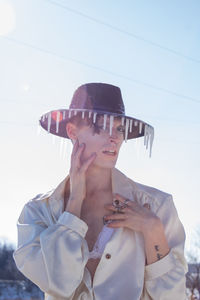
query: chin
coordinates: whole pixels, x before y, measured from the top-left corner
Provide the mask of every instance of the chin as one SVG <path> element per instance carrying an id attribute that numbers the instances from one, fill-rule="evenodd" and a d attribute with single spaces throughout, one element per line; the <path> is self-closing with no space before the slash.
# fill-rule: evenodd
<path id="1" fill-rule="evenodd" d="M 99 167 L 102 168 L 108 168 L 110 169 L 115 167 L 117 160 L 113 161 L 109 160 L 111 161 L 103 161 L 101 160 L 100 162 L 96 162 L 95 160 L 94 165 Z"/>

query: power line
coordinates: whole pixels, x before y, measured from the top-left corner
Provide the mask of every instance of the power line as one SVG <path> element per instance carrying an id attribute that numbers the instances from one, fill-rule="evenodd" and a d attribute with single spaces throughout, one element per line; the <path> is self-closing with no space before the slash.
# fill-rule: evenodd
<path id="1" fill-rule="evenodd" d="M 118 27 L 108 23 L 85 14 L 81 12 L 66 6 L 66 5 L 61 4 L 56 2 L 52 0 L 44 0 L 54 5 L 70 12 L 77 15 L 99 24 L 103 25 L 111 29 L 124 34 L 128 36 L 136 39 L 155 47 L 159 48 L 163 50 L 171 53 L 177 56 L 179 56 L 187 60 L 191 61 L 195 63 L 200 63 L 200 60 L 184 54 L 178 51 L 168 47 L 162 45 L 153 41 L 147 39 L 143 37 L 127 31 L 122 29 Z"/>
<path id="2" fill-rule="evenodd" d="M 129 81 L 146 87 L 155 90 L 169 94 L 177 97 L 191 101 L 196 103 L 200 103 L 200 100 L 197 99 L 192 97 L 188 96 L 169 90 L 168 89 L 153 85 L 149 83 L 136 79 L 117 73 L 111 71 L 97 66 L 92 65 L 82 61 L 72 58 L 68 58 L 64 56 L 62 56 L 48 50 L 30 44 L 13 38 L 2 36 L 0 36 L 0 38 L 4 39 L 13 43 L 28 47 L 43 53 L 48 54 L 62 60 L 66 61 L 70 61 L 77 64 L 106 73 L 116 77 L 118 77 Z"/>

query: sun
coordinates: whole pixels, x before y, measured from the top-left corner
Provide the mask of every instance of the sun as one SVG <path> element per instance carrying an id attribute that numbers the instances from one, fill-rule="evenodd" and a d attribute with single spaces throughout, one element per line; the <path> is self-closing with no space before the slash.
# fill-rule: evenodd
<path id="1" fill-rule="evenodd" d="M 12 4 L 8 1 L 4 1 L 0 0 L 0 34 L 1 36 L 5 36 L 12 32 L 15 29 L 16 25 L 16 17 L 14 8 Z"/>

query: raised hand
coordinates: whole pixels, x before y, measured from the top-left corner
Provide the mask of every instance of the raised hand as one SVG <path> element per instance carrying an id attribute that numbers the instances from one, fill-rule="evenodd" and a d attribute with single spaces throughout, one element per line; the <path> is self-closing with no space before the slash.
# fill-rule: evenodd
<path id="1" fill-rule="evenodd" d="M 92 153 L 87 159 L 83 161 L 82 158 L 83 153 L 85 148 L 85 144 L 84 143 L 80 145 L 79 144 L 78 140 L 76 140 L 73 149 L 71 156 L 71 165 L 69 175 L 70 173 L 70 195 L 65 210 L 70 212 L 80 217 L 80 213 L 82 204 L 83 201 L 86 196 L 86 172 L 88 168 L 94 160 L 96 156 L 96 153 Z"/>

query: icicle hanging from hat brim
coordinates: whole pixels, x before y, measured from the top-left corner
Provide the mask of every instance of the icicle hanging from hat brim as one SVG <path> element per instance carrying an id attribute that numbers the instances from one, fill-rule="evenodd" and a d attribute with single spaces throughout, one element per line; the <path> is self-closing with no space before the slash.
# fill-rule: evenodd
<path id="1" fill-rule="evenodd" d="M 121 125 L 124 126 L 124 124 L 125 118 L 123 116 L 121 119 Z"/>
<path id="2" fill-rule="evenodd" d="M 95 125 L 96 122 L 96 118 L 97 114 L 98 113 L 94 112 L 93 117 L 93 122 Z"/>
<path id="3" fill-rule="evenodd" d="M 82 111 L 82 119 L 84 119 L 85 115 L 85 111 Z"/>
<path id="4" fill-rule="evenodd" d="M 91 118 L 92 112 L 93 111 L 89 111 L 89 118 Z"/>
<path id="5" fill-rule="evenodd" d="M 107 119 L 107 114 L 104 114 L 103 128 L 105 131 L 106 127 Z"/>
<path id="6" fill-rule="evenodd" d="M 77 110 L 74 111 L 74 116 L 78 115 L 77 114 Z"/>
<path id="7" fill-rule="evenodd" d="M 149 139 L 150 132 L 150 128 L 151 127 L 147 126 L 146 139 L 146 149 L 148 149 Z"/>
<path id="8" fill-rule="evenodd" d="M 68 115 L 69 118 L 71 118 L 71 110 L 69 110 Z"/>
<path id="9" fill-rule="evenodd" d="M 126 118 L 125 131 L 125 142 L 127 142 L 128 133 L 129 125 L 129 120 L 130 119 Z"/>
<path id="10" fill-rule="evenodd" d="M 63 115 L 63 120 L 65 120 L 66 112 L 64 110 Z"/>
<path id="11" fill-rule="evenodd" d="M 51 123 L 51 111 L 48 115 L 48 133 L 50 133 Z"/>
<path id="12" fill-rule="evenodd" d="M 109 119 L 110 123 L 109 126 L 110 124 L 109 129 L 109 134 L 111 137 L 112 133 L 113 125 L 114 120 L 114 116 L 112 115 L 111 114 Z"/>
<path id="13" fill-rule="evenodd" d="M 142 132 L 143 123 L 141 121 L 139 124 L 139 134 L 143 133 Z"/>
<path id="14" fill-rule="evenodd" d="M 129 130 L 130 134 L 132 132 L 132 128 L 133 120 L 131 118 L 130 123 Z"/>
<path id="15" fill-rule="evenodd" d="M 60 111 L 57 111 L 56 125 L 56 133 L 60 132 L 59 131 L 59 127 L 60 115 Z"/>
<path id="16" fill-rule="evenodd" d="M 60 157 L 62 157 L 63 143 L 63 138 L 61 138 L 60 143 Z"/>
<path id="17" fill-rule="evenodd" d="M 150 127 L 150 148 L 149 157 L 151 157 L 152 153 L 152 148 L 154 137 L 154 128 L 152 127 Z"/>

